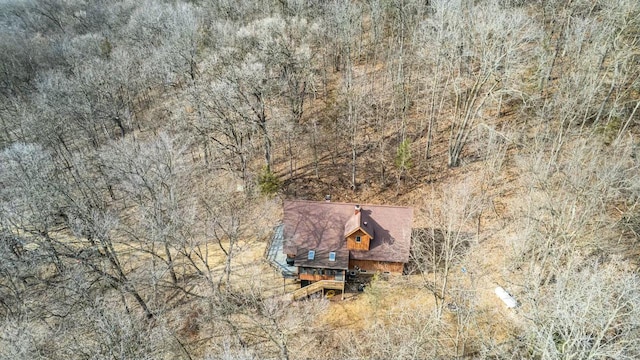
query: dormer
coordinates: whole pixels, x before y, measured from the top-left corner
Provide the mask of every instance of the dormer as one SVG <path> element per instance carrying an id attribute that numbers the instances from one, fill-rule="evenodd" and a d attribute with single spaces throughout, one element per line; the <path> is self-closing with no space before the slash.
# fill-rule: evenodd
<path id="1" fill-rule="evenodd" d="M 364 251 L 368 251 L 370 248 L 370 243 L 373 238 L 373 233 L 372 226 L 365 220 L 366 216 L 363 216 L 360 205 L 355 205 L 354 213 L 350 218 L 345 225 L 344 237 L 347 243 L 347 250 Z"/>

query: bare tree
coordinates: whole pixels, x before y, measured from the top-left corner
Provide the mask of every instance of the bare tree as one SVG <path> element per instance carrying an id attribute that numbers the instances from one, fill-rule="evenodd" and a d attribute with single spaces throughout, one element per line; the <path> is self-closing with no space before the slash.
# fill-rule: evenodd
<path id="1" fill-rule="evenodd" d="M 639 355 L 640 349 L 633 340 L 637 335 L 639 316 L 634 305 L 639 299 L 640 293 L 639 282 L 636 276 L 628 271 L 618 259 L 614 259 L 609 263 L 589 262 L 585 264 L 569 264 L 567 269 L 556 277 L 555 283 L 547 288 L 532 291 L 529 300 L 531 305 L 524 311 L 530 325 L 527 329 L 527 342 L 534 354 L 542 359 L 564 358 L 573 357 L 588 359 L 595 359 L 615 357 L 621 359 L 633 359 Z M 538 301 L 542 297 L 546 297 L 545 301 Z"/>
<path id="2" fill-rule="evenodd" d="M 463 183 L 451 189 L 447 189 L 444 200 L 438 208 L 432 205 L 427 207 L 427 215 L 430 220 L 431 228 L 421 229 L 416 230 L 412 239 L 412 263 L 417 266 L 424 279 L 425 287 L 432 291 L 436 302 L 437 316 L 441 317 L 445 306 L 449 301 L 450 279 L 451 273 L 464 257 L 468 249 L 472 246 L 473 232 L 477 219 L 484 206 L 482 197 L 475 194 L 471 184 Z M 435 204 L 434 199 L 424 199 L 430 204 Z"/>
<path id="3" fill-rule="evenodd" d="M 424 358 L 432 358 L 449 355 L 446 349 L 442 345 L 439 335 L 439 328 L 443 325 L 430 308 L 422 306 L 416 308 L 409 299 L 403 299 L 384 310 L 374 308 L 364 319 L 366 330 L 350 332 L 346 338 L 340 340 L 342 356 L 346 358 L 363 359 L 377 359 L 394 358 L 401 359 Z"/>
<path id="4" fill-rule="evenodd" d="M 298 357 L 303 354 L 315 356 L 307 344 L 318 340 L 313 334 L 322 330 L 314 321 L 328 308 L 328 301 L 323 299 L 292 303 L 287 299 L 269 296 L 266 288 L 258 282 L 250 281 L 243 290 L 221 293 L 224 297 L 215 302 L 215 315 L 226 319 L 225 323 L 231 330 L 227 343 L 226 350 L 221 343 L 216 351 L 227 353 L 247 351 L 247 345 L 262 357 L 270 356 L 286 360 Z"/>
<path id="5" fill-rule="evenodd" d="M 435 121 L 440 117 L 449 94 L 453 109 L 453 113 L 449 136 L 448 163 L 450 167 L 458 166 L 462 151 L 483 109 L 499 90 L 508 93 L 520 90 L 513 81 L 505 82 L 519 72 L 527 42 L 537 37 L 535 24 L 522 10 L 510 8 L 505 9 L 496 2 L 484 3 L 480 6 L 473 6 L 466 2 L 434 2 L 433 7 L 434 14 L 422 24 L 420 37 L 427 45 L 428 53 L 421 55 L 428 65 L 435 70 L 428 90 L 429 95 L 426 113 L 428 118 L 426 131 L 427 137 L 425 156 L 429 157 Z"/>
<path id="6" fill-rule="evenodd" d="M 230 278 L 232 270 L 232 262 L 236 254 L 239 241 L 245 236 L 247 224 L 249 221 L 246 210 L 250 208 L 250 203 L 251 199 L 246 197 L 245 192 L 222 192 L 222 191 L 212 196 L 213 199 L 205 201 L 205 206 L 211 223 L 209 229 L 225 257 L 224 264 L 224 271 L 218 284 L 220 287 L 223 277 L 225 288 L 230 289 Z"/>

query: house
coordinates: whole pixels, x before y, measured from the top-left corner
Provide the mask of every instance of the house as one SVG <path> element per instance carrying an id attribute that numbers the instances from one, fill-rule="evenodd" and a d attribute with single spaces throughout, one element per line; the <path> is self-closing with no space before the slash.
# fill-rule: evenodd
<path id="1" fill-rule="evenodd" d="M 302 201 L 284 201 L 284 241 L 283 250 L 287 257 L 287 263 L 296 267 L 303 287 L 317 281 L 327 280 L 344 282 L 348 274 L 384 272 L 401 274 L 409 259 L 413 210 L 408 207 L 351 204 L 345 203 Z"/>

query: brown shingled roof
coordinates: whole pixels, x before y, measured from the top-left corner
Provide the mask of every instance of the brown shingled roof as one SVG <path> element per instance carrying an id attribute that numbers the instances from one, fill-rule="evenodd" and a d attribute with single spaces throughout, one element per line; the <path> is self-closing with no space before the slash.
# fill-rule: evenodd
<path id="1" fill-rule="evenodd" d="M 300 201 L 284 201 L 284 234 L 285 238 L 284 253 L 297 255 L 295 261 L 296 266 L 302 266 L 346 269 L 348 264 L 349 253 L 346 249 L 345 232 L 357 224 L 368 233 L 373 236 L 369 251 L 351 252 L 350 257 L 354 259 L 406 263 L 409 259 L 413 210 L 407 207 L 372 205 L 363 205 L 359 214 L 354 215 L 355 204 L 343 203 Z M 332 251 L 336 252 L 336 262 L 328 262 L 328 254 Z M 314 260 L 307 259 L 308 250 L 314 250 L 316 254 Z"/>

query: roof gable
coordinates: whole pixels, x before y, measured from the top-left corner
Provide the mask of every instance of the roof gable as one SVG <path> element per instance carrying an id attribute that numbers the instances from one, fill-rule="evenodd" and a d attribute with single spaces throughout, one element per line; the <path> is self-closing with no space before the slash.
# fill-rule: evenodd
<path id="1" fill-rule="evenodd" d="M 345 230 L 343 236 L 345 238 L 351 235 L 358 230 L 362 231 L 370 237 L 372 238 L 374 237 L 373 230 L 371 226 L 369 226 L 369 222 L 365 221 L 366 216 L 363 216 L 362 211 L 358 210 L 355 214 L 351 216 L 344 226 Z"/>

